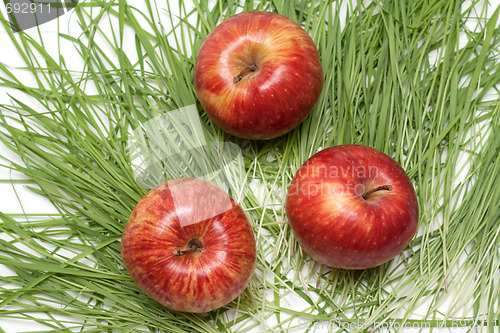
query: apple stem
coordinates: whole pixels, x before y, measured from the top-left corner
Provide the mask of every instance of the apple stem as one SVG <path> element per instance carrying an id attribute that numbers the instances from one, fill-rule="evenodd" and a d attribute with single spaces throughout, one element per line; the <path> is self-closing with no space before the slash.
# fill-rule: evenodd
<path id="1" fill-rule="evenodd" d="M 193 245 L 190 249 L 186 250 L 174 250 L 173 253 L 175 257 L 179 257 L 196 251 L 197 250 L 196 246 Z"/>
<path id="2" fill-rule="evenodd" d="M 251 72 L 254 72 L 257 68 L 258 67 L 254 64 L 251 65 L 247 67 L 243 70 L 236 76 L 233 78 L 233 82 L 236 83 L 237 83 L 242 80 L 243 77 Z"/>
<path id="3" fill-rule="evenodd" d="M 375 192 L 383 190 L 391 191 L 393 188 L 393 186 L 389 185 L 384 185 L 373 189 L 367 192 L 362 195 L 363 199 L 367 200 L 369 196 Z"/>
<path id="4" fill-rule="evenodd" d="M 202 247 L 203 247 L 201 242 L 199 239 L 195 238 L 196 239 L 193 239 L 188 243 L 189 249 L 185 250 L 174 250 L 173 253 L 175 257 L 179 257 L 191 253 L 195 252 L 200 251 Z"/>

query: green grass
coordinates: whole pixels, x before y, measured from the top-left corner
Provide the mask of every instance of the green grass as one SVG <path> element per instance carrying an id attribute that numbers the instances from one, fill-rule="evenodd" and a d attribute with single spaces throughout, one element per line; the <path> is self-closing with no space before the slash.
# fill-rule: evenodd
<path id="1" fill-rule="evenodd" d="M 113 1 L 82 1 L 71 15 L 72 34 L 58 33 L 60 56 L 54 57 L 45 48 L 43 33 L 12 33 L 6 17 L 1 17 L 3 33 L 8 34 L 24 63 L 22 71 L 29 73 L 29 84 L 15 77 L 18 70 L 0 63 L 0 86 L 13 93 L 10 102 L 0 106 L 0 139 L 22 162 L 7 159 L 0 163 L 28 178 L 27 187 L 52 201 L 59 214 L 40 216 L 0 213 L 0 262 L 16 274 L 0 278 L 0 333 L 6 317 L 44 325 L 45 331 L 186 332 L 301 331 L 315 332 L 332 320 L 332 327 L 347 331 L 355 327 L 369 330 L 391 324 L 391 331 L 408 324 L 423 327 L 485 326 L 491 333 L 500 327 L 500 185 L 499 90 L 500 78 L 498 9 L 486 7 L 483 2 L 435 1 L 375 1 L 364 5 L 343 1 L 216 1 L 196 0 L 176 3 L 177 13 L 166 3 Z M 243 295 L 225 307 L 204 316 L 171 312 L 142 294 L 124 269 L 120 254 L 120 237 L 131 210 L 145 192 L 135 181 L 127 144 L 132 129 L 162 113 L 194 104 L 198 108 L 207 142 L 231 142 L 242 147 L 246 184 L 262 184 L 259 191 L 249 187 L 242 204 L 250 216 L 258 242 L 257 272 Z M 391 262 L 370 270 L 350 272 L 332 269 L 317 264 L 300 250 L 288 225 L 283 206 L 287 187 L 299 166 L 321 148 L 344 143 L 366 144 L 390 154 L 404 167 L 415 185 L 421 210 L 419 232 L 403 254 Z M 298 22 L 310 33 L 319 50 L 324 70 L 324 87 L 318 103 L 306 121 L 288 135 L 269 141 L 249 142 L 230 137 L 209 121 L 198 102 L 193 82 L 193 70 L 197 52 L 206 35 L 222 20 L 238 12 L 255 9 L 278 12 Z M 348 8 L 345 23 L 339 12 Z"/>

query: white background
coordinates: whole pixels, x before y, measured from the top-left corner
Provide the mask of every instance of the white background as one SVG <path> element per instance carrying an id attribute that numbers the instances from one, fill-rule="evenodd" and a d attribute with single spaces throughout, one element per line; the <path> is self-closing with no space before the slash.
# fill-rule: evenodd
<path id="1" fill-rule="evenodd" d="M 58 213 L 48 201 L 43 198 L 32 193 L 26 189 L 23 183 L 10 183 L 4 181 L 0 183 L 0 211 L 7 214 L 24 213 Z M 71 33 L 79 30 L 77 26 L 71 26 L 76 23 L 76 18 L 70 13 L 62 16 L 57 20 L 43 24 L 40 29 L 47 51 L 57 59 L 57 54 L 60 47 L 57 36 L 58 26 L 61 31 Z M 25 84 L 33 81 L 28 72 L 14 68 L 25 65 L 24 64 L 12 43 L 7 33 L 1 27 L 0 36 L 0 62 L 7 65 L 10 69 L 14 71 Z M 38 327 L 23 321 L 17 322 L 0 318 L 1 326 L 7 333 L 11 333 L 41 329 L 43 327 Z M 0 179 L 21 179 L 21 175 L 10 172 L 7 168 L 0 166 Z M 0 104 L 9 103 L 10 98 L 6 93 L 13 93 L 13 91 L 0 87 Z M 0 156 L 4 156 L 16 160 L 17 157 L 0 144 Z M 79 59 L 79 56 L 71 57 L 72 52 L 72 48 L 64 49 L 64 55 L 65 59 Z M 9 275 L 13 274 L 10 270 L 0 264 L 0 274 L 5 275 Z M 492 8 L 496 8 L 500 4 L 500 0 L 490 1 Z M 35 27 L 26 31 L 35 36 L 39 33 Z M 5 8 L 0 2 L 0 10 L 6 18 L 7 16 Z M 175 12 L 178 1 L 173 1 L 170 5 Z M 6 161 L 0 161 L 1 165 Z"/>

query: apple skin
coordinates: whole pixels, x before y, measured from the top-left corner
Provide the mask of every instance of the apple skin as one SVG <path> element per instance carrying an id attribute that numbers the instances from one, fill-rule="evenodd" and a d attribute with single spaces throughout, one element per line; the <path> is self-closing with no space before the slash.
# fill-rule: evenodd
<path id="1" fill-rule="evenodd" d="M 359 145 L 341 145 L 325 149 L 315 154 L 299 168 L 289 188 L 286 201 L 286 213 L 296 239 L 305 252 L 319 262 L 331 267 L 345 269 L 365 269 L 375 267 L 390 260 L 400 253 L 409 243 L 415 234 L 418 226 L 418 202 L 412 183 L 400 165 L 389 156 L 373 148 Z M 380 188 L 388 184 L 392 189 Z"/>
<path id="2" fill-rule="evenodd" d="M 255 269 L 256 253 L 255 237 L 246 215 L 239 205 L 226 193 L 211 183 L 200 179 L 183 178 L 169 181 L 161 184 L 147 193 L 138 203 L 132 212 L 123 234 L 121 246 L 122 257 L 126 268 L 133 279 L 143 292 L 172 310 L 197 313 L 209 312 L 225 305 L 240 295 L 249 283 Z M 191 239 L 199 239 L 202 245 L 197 251 L 178 256 L 174 252 L 188 250 Z"/>
<path id="3" fill-rule="evenodd" d="M 316 46 L 306 31 L 293 21 L 278 14 L 258 11 L 238 14 L 229 18 L 215 28 L 204 41 L 198 53 L 195 65 L 194 80 L 200 102 L 208 116 L 214 123 L 227 132 L 241 138 L 261 140 L 274 138 L 283 135 L 297 126 L 308 116 L 320 95 L 323 83 L 323 75 L 320 58 Z M 241 78 L 236 84 L 234 78 L 252 64 L 256 65 L 256 69 Z"/>

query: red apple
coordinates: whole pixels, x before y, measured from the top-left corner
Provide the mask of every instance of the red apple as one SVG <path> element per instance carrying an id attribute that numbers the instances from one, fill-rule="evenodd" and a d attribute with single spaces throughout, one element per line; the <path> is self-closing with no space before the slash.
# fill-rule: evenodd
<path id="1" fill-rule="evenodd" d="M 194 78 L 198 97 L 204 109 L 212 121 L 224 130 L 236 136 L 249 139 L 270 139 L 285 134 L 300 124 L 308 115 L 319 97 L 323 83 L 322 67 L 317 48 L 306 31 L 293 21 L 283 16 L 268 12 L 245 12 L 231 17 L 216 27 L 203 42 L 196 59 Z"/>
<path id="2" fill-rule="evenodd" d="M 286 198 L 286 211 L 291 227 L 298 242 L 304 251 L 319 262 L 331 267 L 347 269 L 363 269 L 375 267 L 393 258 L 407 246 L 416 232 L 418 223 L 418 202 L 412 183 L 400 165 L 389 156 L 373 148 L 359 145 L 341 145 L 322 150 L 313 156 L 301 166 L 292 181 Z"/>
<path id="3" fill-rule="evenodd" d="M 216 186 L 206 181 L 192 178 L 185 178 L 168 181 L 158 186 L 146 194 L 138 203 L 132 212 L 123 234 L 121 250 L 125 266 L 133 279 L 146 294 L 160 303 L 173 310 L 198 313 L 208 312 L 225 305 L 240 295 L 248 284 L 254 271 L 256 258 L 256 244 L 252 229 L 243 210 L 230 196 Z"/>

